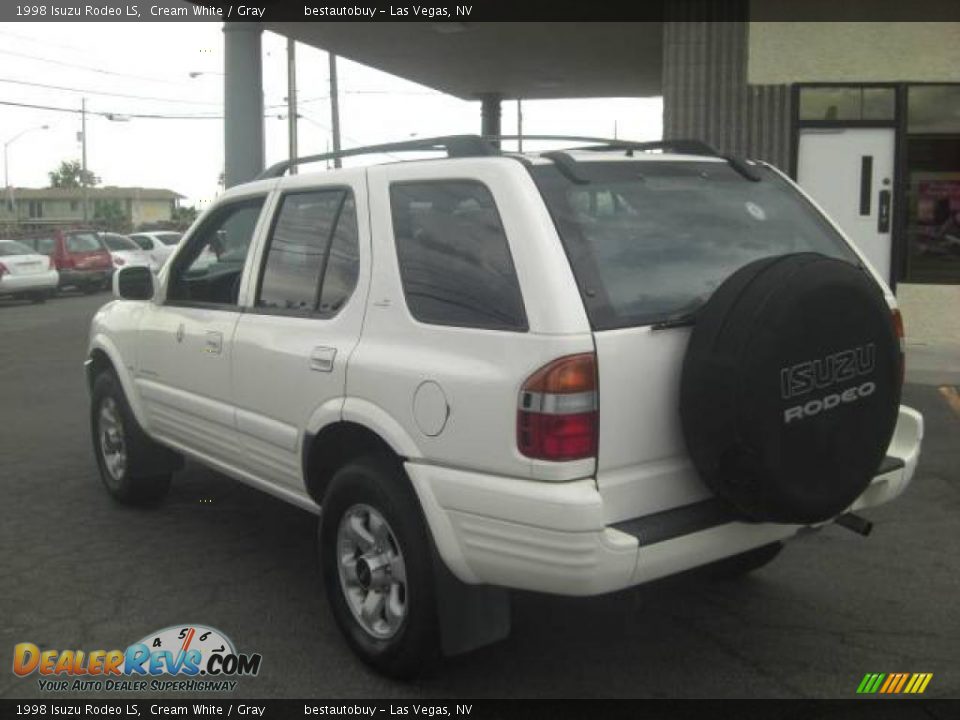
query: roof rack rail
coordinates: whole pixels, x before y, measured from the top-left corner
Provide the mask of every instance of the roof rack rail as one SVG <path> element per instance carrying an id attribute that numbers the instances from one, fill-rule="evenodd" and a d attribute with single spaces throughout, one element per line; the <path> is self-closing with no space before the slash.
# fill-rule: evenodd
<path id="1" fill-rule="evenodd" d="M 590 143 L 586 146 L 572 149 L 595 151 L 626 150 L 641 151 L 672 151 L 682 154 L 690 154 L 714 156 L 719 156 L 718 151 L 708 144 L 702 141 L 693 139 L 675 139 L 655 141 L 631 141 L 627 140 L 584 136 L 544 135 L 523 135 L 522 140 L 527 141 L 566 141 Z M 484 141 L 518 140 L 522 137 L 517 135 L 500 135 L 498 136 L 481 136 Z"/>
<path id="2" fill-rule="evenodd" d="M 477 135 L 453 135 L 351 148 L 344 150 L 288 159 L 278 162 L 262 171 L 255 180 L 280 177 L 293 166 L 306 163 L 371 154 L 402 152 L 446 151 L 448 157 L 470 157 L 487 156 L 499 154 L 497 149 L 483 138 Z"/>
<path id="3" fill-rule="evenodd" d="M 256 180 L 280 177 L 292 167 L 307 163 L 373 154 L 387 154 L 402 152 L 444 151 L 449 158 L 491 156 L 501 154 L 495 143 L 506 140 L 518 140 L 521 136 L 514 135 L 451 135 L 351 148 L 344 150 L 288 159 L 275 163 L 256 176 Z M 555 141 L 585 143 L 584 147 L 575 149 L 594 151 L 608 151 L 623 150 L 629 154 L 635 151 L 670 151 L 685 154 L 720 156 L 716 150 L 702 141 L 682 139 L 642 142 L 584 136 L 546 135 L 524 135 L 521 139 L 532 141 Z"/>

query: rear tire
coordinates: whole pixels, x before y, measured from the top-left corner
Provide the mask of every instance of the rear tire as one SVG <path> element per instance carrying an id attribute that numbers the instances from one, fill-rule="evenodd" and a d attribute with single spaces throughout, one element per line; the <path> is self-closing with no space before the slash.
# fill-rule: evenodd
<path id="1" fill-rule="evenodd" d="M 94 382 L 91 406 L 91 427 L 94 452 L 104 486 L 113 498 L 124 505 L 149 506 L 157 504 L 168 494 L 172 472 L 166 471 L 171 453 L 148 438 L 135 419 L 115 373 L 107 371 L 100 374 Z"/>
<path id="2" fill-rule="evenodd" d="M 365 457 L 352 462 L 336 471 L 324 499 L 319 531 L 321 569 L 329 605 L 338 626 L 353 651 L 365 662 L 384 675 L 400 679 L 410 679 L 429 669 L 439 656 L 440 642 L 430 540 L 418 500 L 402 470 L 393 460 L 379 457 Z"/>

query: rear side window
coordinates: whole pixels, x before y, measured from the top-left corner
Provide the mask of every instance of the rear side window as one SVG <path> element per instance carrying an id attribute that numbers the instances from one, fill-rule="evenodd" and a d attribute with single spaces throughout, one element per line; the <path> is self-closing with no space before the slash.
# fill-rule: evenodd
<path id="1" fill-rule="evenodd" d="M 152 250 L 152 242 L 148 237 L 135 235 L 130 237 L 141 249 L 146 250 Z"/>
<path id="2" fill-rule="evenodd" d="M 103 247 L 95 234 L 91 233 L 80 233 L 78 234 L 72 234 L 66 237 L 66 248 L 68 252 L 74 253 L 100 251 Z"/>
<path id="3" fill-rule="evenodd" d="M 54 252 L 56 247 L 56 240 L 53 238 L 39 238 L 30 241 L 39 253 L 46 254 L 50 254 Z"/>
<path id="4" fill-rule="evenodd" d="M 801 252 L 814 252 L 855 263 L 857 257 L 823 216 L 775 172 L 758 166 L 759 182 L 749 181 L 724 162 L 578 162 L 583 182 L 574 183 L 551 166 L 539 166 L 531 170 L 556 223 L 576 277 L 593 327 L 599 330 L 650 324 L 696 310 L 728 276 L 744 265 L 764 257 Z"/>
<path id="5" fill-rule="evenodd" d="M 343 189 L 290 193 L 284 197 L 271 234 L 256 305 L 262 308 L 335 313 L 343 306 L 355 287 L 359 262 L 356 211 L 352 193 Z"/>
<path id="6" fill-rule="evenodd" d="M 461 180 L 397 183 L 390 190 L 392 217 L 401 276 L 406 302 L 412 316 L 422 323 L 501 330 L 526 331 L 527 325 L 520 289 L 506 236 L 491 192 L 480 182 Z"/>
<path id="7" fill-rule="evenodd" d="M 132 241 L 124 236 L 110 233 L 106 233 L 101 237 L 108 250 L 116 252 L 138 250 L 138 246 Z"/>

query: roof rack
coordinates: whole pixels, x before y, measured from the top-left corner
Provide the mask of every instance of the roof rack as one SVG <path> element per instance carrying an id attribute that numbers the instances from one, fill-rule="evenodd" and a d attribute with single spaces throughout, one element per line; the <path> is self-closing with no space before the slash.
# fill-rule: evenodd
<path id="1" fill-rule="evenodd" d="M 262 171 L 255 180 L 280 177 L 294 166 L 307 163 L 372 154 L 387 154 L 403 152 L 445 151 L 448 157 L 476 157 L 498 155 L 502 152 L 495 144 L 501 141 L 521 139 L 519 135 L 499 135 L 491 136 L 469 135 L 451 135 L 359 147 L 338 151 L 282 160 Z M 718 156 L 718 152 L 706 143 L 696 140 L 681 139 L 647 142 L 637 142 L 624 140 L 583 136 L 549 135 L 522 135 L 524 141 L 555 141 L 585 143 L 584 147 L 570 149 L 593 151 L 613 151 L 622 150 L 630 154 L 635 151 L 672 151 L 676 153 Z"/>
<path id="2" fill-rule="evenodd" d="M 274 164 L 260 173 L 255 179 L 262 179 L 280 177 L 293 166 L 305 163 L 372 154 L 387 154 L 397 152 L 445 151 L 448 157 L 472 157 L 496 155 L 500 152 L 487 141 L 476 135 L 453 135 L 366 146 L 284 160 Z"/>
<path id="3" fill-rule="evenodd" d="M 614 151 L 618 150 L 633 151 L 671 151 L 681 154 L 689 154 L 715 156 L 719 156 L 718 151 L 703 141 L 691 139 L 674 139 L 658 141 L 645 141 L 641 142 L 626 140 L 583 136 L 547 135 L 523 135 L 522 140 L 527 141 L 568 141 L 586 143 L 590 144 L 582 147 L 568 149 L 595 151 Z M 483 140 L 491 141 L 506 140 L 518 140 L 522 136 L 514 135 L 501 135 L 497 136 L 482 136 Z"/>

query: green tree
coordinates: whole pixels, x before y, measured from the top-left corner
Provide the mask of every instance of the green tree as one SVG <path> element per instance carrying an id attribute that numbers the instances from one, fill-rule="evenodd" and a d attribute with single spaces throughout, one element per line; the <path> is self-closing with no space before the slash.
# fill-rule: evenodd
<path id="1" fill-rule="evenodd" d="M 98 226 L 111 231 L 124 233 L 130 231 L 130 223 L 129 219 L 124 212 L 122 205 L 119 200 L 96 200 L 94 207 L 94 214 L 93 218 Z"/>
<path id="2" fill-rule="evenodd" d="M 83 186 L 95 186 L 98 180 L 92 171 L 82 169 L 80 161 L 76 160 L 66 160 L 61 162 L 59 167 L 55 170 L 48 173 L 50 181 L 50 187 L 57 188 L 75 188 Z"/>
<path id="3" fill-rule="evenodd" d="M 173 209 L 172 217 L 171 221 L 184 228 L 190 226 L 197 217 L 199 212 L 195 206 L 178 206 Z"/>

